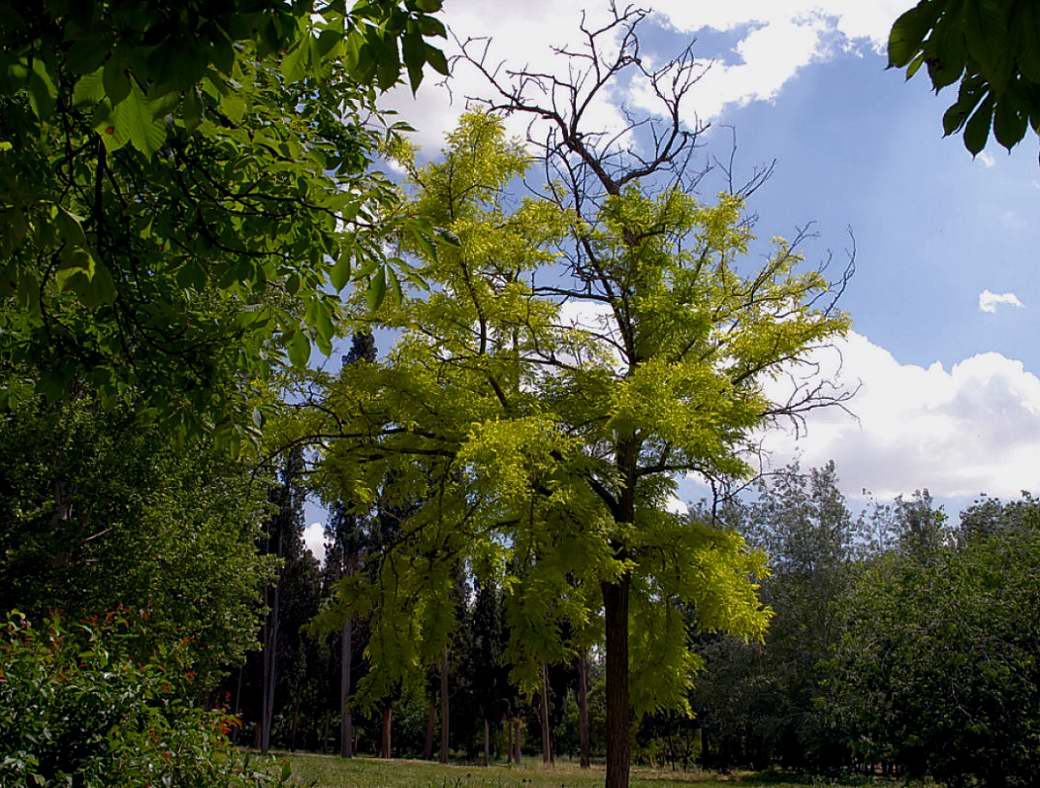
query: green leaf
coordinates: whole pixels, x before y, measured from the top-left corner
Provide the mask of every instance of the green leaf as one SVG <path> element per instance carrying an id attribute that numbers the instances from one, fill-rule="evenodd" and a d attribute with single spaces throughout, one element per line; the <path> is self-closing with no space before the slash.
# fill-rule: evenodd
<path id="1" fill-rule="evenodd" d="M 908 64 L 920 49 L 927 27 L 927 21 L 919 5 L 903 13 L 895 22 L 890 31 L 888 43 L 888 49 L 889 67 L 902 67 Z"/>
<path id="2" fill-rule="evenodd" d="M 425 46 L 421 36 L 416 32 L 408 32 L 403 36 L 402 46 L 405 64 L 407 68 L 411 88 L 413 93 L 418 89 L 423 77 L 423 73 Z"/>
<path id="3" fill-rule="evenodd" d="M 294 367 L 301 368 L 305 368 L 309 360 L 310 354 L 310 342 L 307 336 L 303 330 L 297 329 L 289 339 L 287 348 L 290 361 Z"/>
<path id="4" fill-rule="evenodd" d="M 424 16 L 419 19 L 420 31 L 424 37 L 436 37 L 447 38 L 447 32 L 443 23 L 439 20 L 433 17 L 428 16 Z"/>
<path id="5" fill-rule="evenodd" d="M 90 284 L 94 299 L 97 303 L 104 304 L 110 304 L 114 303 L 116 294 L 116 286 L 113 278 L 108 268 L 102 262 L 96 261 L 93 274 Z"/>
<path id="6" fill-rule="evenodd" d="M 957 101 L 949 107 L 943 117 L 944 134 L 948 136 L 960 130 L 964 125 L 976 107 L 986 94 L 986 85 L 982 78 L 976 74 L 963 79 L 961 83 Z"/>
<path id="7" fill-rule="evenodd" d="M 310 65 L 310 36 L 304 36 L 295 47 L 288 52 L 282 60 L 281 69 L 283 76 L 287 82 L 292 83 L 304 78 Z"/>
<path id="8" fill-rule="evenodd" d="M 105 92 L 113 106 L 117 105 L 131 94 L 131 83 L 125 67 L 123 57 L 113 56 L 106 63 L 103 69 L 103 81 Z"/>
<path id="9" fill-rule="evenodd" d="M 221 111 L 236 125 L 241 123 L 246 111 L 246 102 L 241 96 L 234 92 L 229 91 L 221 97 L 220 102 Z"/>
<path id="10" fill-rule="evenodd" d="M 48 118 L 53 111 L 58 90 L 50 76 L 47 62 L 39 57 L 34 57 L 32 63 L 32 67 L 28 77 L 29 101 L 37 117 L 44 119 Z"/>
<path id="11" fill-rule="evenodd" d="M 1019 15 L 1017 19 L 1013 21 L 1011 28 L 1014 36 L 1014 48 L 1018 56 L 1018 66 L 1023 76 L 1035 83 L 1040 83 L 1040 47 L 1034 43 L 1040 39 L 1040 10 L 1034 2 L 1023 2 L 1016 5 Z"/>
<path id="12" fill-rule="evenodd" d="M 441 10 L 442 4 L 442 0 L 416 0 L 415 5 L 418 9 L 426 13 L 435 13 Z"/>
<path id="13" fill-rule="evenodd" d="M 925 56 L 923 52 L 919 52 L 912 60 L 907 67 L 905 79 L 909 80 L 916 74 L 920 67 L 925 61 Z"/>
<path id="14" fill-rule="evenodd" d="M 82 76 L 76 83 L 73 92 L 73 105 L 90 104 L 96 104 L 105 98 L 105 90 L 103 78 L 103 69 L 99 68 L 93 72 Z"/>
<path id="15" fill-rule="evenodd" d="M 330 272 L 330 280 L 337 293 L 341 291 L 350 280 L 351 272 L 352 249 L 341 253 Z"/>
<path id="16" fill-rule="evenodd" d="M 426 60 L 436 71 L 445 76 L 450 76 L 450 72 L 446 58 L 441 50 L 431 45 L 426 44 Z"/>
<path id="17" fill-rule="evenodd" d="M 87 244 L 86 237 L 81 223 L 83 218 L 73 213 L 58 204 L 55 213 L 54 220 L 60 235 L 65 242 L 72 246 L 85 248 Z"/>
<path id="18" fill-rule="evenodd" d="M 964 145 L 972 153 L 973 157 L 984 149 L 989 134 L 993 113 L 994 100 L 992 94 L 989 94 L 966 124 L 964 134 Z"/>
<path id="19" fill-rule="evenodd" d="M 379 88 L 384 91 L 388 90 L 396 84 L 400 75 L 401 66 L 396 38 L 392 38 L 388 40 L 381 39 L 378 44 L 377 59 L 376 81 Z"/>
<path id="20" fill-rule="evenodd" d="M 392 302 L 399 306 L 403 300 L 403 293 L 401 284 L 397 275 L 392 267 L 387 267 L 386 270 L 389 281 L 389 286 Z"/>
<path id="21" fill-rule="evenodd" d="M 381 266 L 376 274 L 370 281 L 366 293 L 368 305 L 371 311 L 376 311 L 382 304 L 385 297 L 387 286 L 385 266 Z"/>
<path id="22" fill-rule="evenodd" d="M 966 59 L 965 43 L 959 16 L 946 14 L 937 22 L 928 39 L 926 58 L 929 76 L 936 91 L 957 81 L 965 71 Z"/>
<path id="23" fill-rule="evenodd" d="M 1008 4 L 1002 0 L 965 0 L 963 28 L 969 54 L 981 67 L 982 74 L 990 85 L 992 92 L 999 96 L 1003 93 L 1012 75 L 1012 61 L 1009 55 L 1007 21 Z"/>
<path id="24" fill-rule="evenodd" d="M 66 64 L 75 74 L 84 74 L 95 71 L 104 65 L 111 49 L 112 35 L 108 30 L 78 37 L 73 41 L 66 55 Z"/>
<path id="25" fill-rule="evenodd" d="M 189 131 L 194 131 L 202 121 L 204 111 L 202 99 L 197 88 L 193 87 L 186 91 L 183 101 L 182 110 L 182 115 L 185 126 Z"/>
<path id="26" fill-rule="evenodd" d="M 316 334 L 317 340 L 331 340 L 334 334 L 334 328 L 332 318 L 332 310 L 330 305 L 323 301 L 318 301 L 315 307 L 313 324 Z"/>
<path id="27" fill-rule="evenodd" d="M 1009 92 L 1000 101 L 996 103 L 993 124 L 993 130 L 994 136 L 1000 144 L 1009 150 L 1024 137 L 1028 123 L 1028 119 L 1025 113 L 1020 111 L 1012 96 Z"/>
<path id="28" fill-rule="evenodd" d="M 110 115 L 95 127 L 102 135 L 108 149 L 113 150 L 123 145 L 128 141 L 149 160 L 164 144 L 166 137 L 166 128 L 164 120 L 155 117 L 153 102 L 149 101 L 135 84 L 129 95 L 114 108 Z"/>

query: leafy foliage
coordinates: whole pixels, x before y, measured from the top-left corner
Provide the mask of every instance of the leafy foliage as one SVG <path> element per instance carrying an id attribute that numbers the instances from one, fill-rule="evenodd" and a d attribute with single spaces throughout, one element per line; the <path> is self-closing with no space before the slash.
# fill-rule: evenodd
<path id="1" fill-rule="evenodd" d="M 739 536 L 669 514 L 663 504 L 674 487 L 673 474 L 693 470 L 728 476 L 746 470 L 738 452 L 771 410 L 760 381 L 785 360 L 845 327 L 846 318 L 811 306 L 827 289 L 819 273 L 794 271 L 800 258 L 782 241 L 763 270 L 746 280 L 734 268 L 751 238 L 737 198 L 725 194 L 715 206 L 704 206 L 675 188 L 651 197 L 632 186 L 606 200 L 595 226 L 587 226 L 553 202 L 529 198 L 510 211 L 504 188 L 527 167 L 523 149 L 505 140 L 499 120 L 473 113 L 450 135 L 444 161 L 413 170 L 415 212 L 451 233 L 433 250 L 404 238 L 430 294 L 382 304 L 376 322 L 403 332 L 385 362 L 352 368 L 333 384 L 312 431 L 341 438 L 327 447 L 323 475 L 328 488 L 363 510 L 377 497 L 418 501 L 372 584 L 358 578 L 341 586 L 344 602 L 375 617 L 367 653 L 374 670 L 400 681 L 437 656 L 453 629 L 452 568 L 464 556 L 479 582 L 505 590 L 512 676 L 528 694 L 538 691 L 541 664 L 574 660 L 566 633 L 585 630 L 595 618 L 602 584 L 631 575 L 635 707 L 640 711 L 686 707 L 686 693 L 698 661 L 687 649 L 686 633 L 691 625 L 706 631 L 729 630 L 754 639 L 762 635 L 767 619 L 748 580 L 764 573 L 763 554 L 748 550 Z M 595 249 L 604 269 L 589 285 L 589 301 L 604 305 L 602 321 L 570 322 L 560 300 L 556 250 L 574 232 Z M 686 605 L 696 608 L 695 625 L 685 618 Z M 584 287 L 577 283 L 572 298 L 580 303 Z"/>
<path id="2" fill-rule="evenodd" d="M 830 667 L 833 692 L 827 710 L 857 759 L 894 762 L 913 775 L 929 774 L 952 784 L 978 783 L 1027 786 L 1035 780 L 1040 724 L 1034 711 L 1040 680 L 1035 657 L 1040 627 L 1035 569 L 1040 561 L 1040 516 L 1033 499 L 1007 505 L 1008 519 L 1024 527 L 999 528 L 989 533 L 967 532 L 962 547 L 937 546 L 930 552 L 889 552 L 868 564 L 842 608 L 844 634 Z M 964 522 L 977 522 L 981 513 L 968 509 Z M 993 514 L 993 502 L 982 503 Z"/>
<path id="3" fill-rule="evenodd" d="M 337 292 L 352 279 L 383 281 L 382 242 L 395 196 L 387 181 L 368 166 L 385 139 L 374 118 L 375 88 L 393 85 L 404 67 L 414 88 L 427 62 L 446 71 L 443 55 L 425 39 L 444 34 L 436 0 L 367 0 L 355 4 L 267 1 L 256 3 L 69 3 L 0 3 L 5 20 L 0 75 L 0 362 L 7 373 L 0 407 L 35 390 L 60 398 L 85 378 L 106 400 L 132 391 L 145 408 L 181 432 L 213 431 L 233 449 L 253 435 L 268 404 L 264 384 L 278 360 L 304 367 L 313 344 L 328 353 L 339 322 Z"/>
<path id="4" fill-rule="evenodd" d="M 991 131 L 998 142 L 1009 150 L 1022 140 L 1028 128 L 1040 135 L 1040 11 L 1035 3 L 1010 0 L 923 0 L 898 18 L 891 29 L 888 45 L 890 67 L 905 68 L 909 80 L 924 64 L 936 92 L 959 81 L 958 99 L 944 113 L 943 128 L 947 136 L 963 131 L 964 144 L 974 157 L 984 149 Z"/>
<path id="5" fill-rule="evenodd" d="M 189 636 L 200 690 L 209 689 L 227 668 L 240 662 L 256 641 L 261 589 L 273 570 L 272 563 L 256 553 L 258 525 L 267 512 L 262 475 L 254 480 L 247 466 L 231 462 L 206 439 L 194 440 L 178 447 L 169 443 L 160 429 L 135 427 L 135 414 L 127 408 L 104 408 L 84 391 L 79 398 L 50 404 L 36 396 L 0 417 L 0 596 L 7 607 L 18 607 L 37 620 L 52 609 L 62 609 L 73 618 L 101 613 L 121 604 L 148 611 L 148 622 L 140 622 L 133 632 L 147 638 L 170 641 Z"/>
<path id="6" fill-rule="evenodd" d="M 250 763 L 230 743 L 225 734 L 238 722 L 220 711 L 205 711 L 192 702 L 194 676 L 186 642 L 158 643 L 153 651 L 143 650 L 134 630 L 141 622 L 138 614 L 121 608 L 99 620 L 78 624 L 53 617 L 38 628 L 19 612 L 9 615 L 0 630 L 0 778 L 8 786 L 73 784 L 87 786 L 133 786 L 152 784 L 207 786 L 252 786 L 283 784 L 288 777 Z"/>

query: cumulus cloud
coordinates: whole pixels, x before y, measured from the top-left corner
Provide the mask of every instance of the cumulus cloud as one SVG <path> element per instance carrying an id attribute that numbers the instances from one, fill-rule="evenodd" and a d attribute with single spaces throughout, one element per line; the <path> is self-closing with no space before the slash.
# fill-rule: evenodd
<path id="1" fill-rule="evenodd" d="M 323 562 L 325 555 L 324 532 L 322 523 L 318 522 L 313 522 L 306 526 L 303 535 L 304 543 L 306 547 L 319 562 Z"/>
<path id="2" fill-rule="evenodd" d="M 718 116 L 727 105 L 774 100 L 785 84 L 807 65 L 845 51 L 882 50 L 892 22 L 905 8 L 907 0 L 732 0 L 725 3 L 694 3 L 687 0 L 650 0 L 644 5 L 654 12 L 651 23 L 691 38 L 701 30 L 738 31 L 739 38 L 732 52 L 701 53 L 703 76 L 689 99 L 687 122 L 708 121 Z M 563 66 L 551 46 L 577 49 L 583 43 L 578 27 L 579 7 L 547 0 L 472 0 L 449 5 L 444 19 L 461 42 L 470 37 L 492 37 L 487 64 L 545 72 L 560 71 Z M 415 140 L 429 153 L 436 151 L 466 104 L 467 97 L 488 97 L 487 81 L 468 64 L 458 62 L 449 92 L 429 74 L 415 99 L 404 86 L 392 90 L 385 105 L 403 112 L 418 130 Z M 614 132 L 624 126 L 620 105 L 655 110 L 646 83 L 635 79 L 628 86 L 620 86 L 591 109 L 590 126 Z M 590 27 L 606 19 L 607 0 L 587 3 Z M 510 131 L 523 133 L 527 119 L 514 117 Z M 449 55 L 458 54 L 453 41 L 445 46 Z M 658 54 L 644 49 L 646 63 Z"/>
<path id="3" fill-rule="evenodd" d="M 996 313 L 998 306 L 1006 305 L 1018 308 L 1024 308 L 1024 304 L 1020 300 L 1015 293 L 1009 292 L 1000 294 L 994 293 L 986 289 L 979 294 L 978 301 L 978 307 L 980 311 L 988 313 Z"/>
<path id="4" fill-rule="evenodd" d="M 993 352 L 974 355 L 955 364 L 948 370 L 937 362 L 927 367 L 901 363 L 889 351 L 854 331 L 833 350 L 819 350 L 815 359 L 821 366 L 821 372 L 849 388 L 862 387 L 850 404 L 855 417 L 835 408 L 810 413 L 807 434 L 797 439 L 791 430 L 774 430 L 763 439 L 774 468 L 798 457 L 804 466 L 819 466 L 834 459 L 847 494 L 856 494 L 865 487 L 882 498 L 927 487 L 936 497 L 974 496 L 982 492 L 1003 496 L 1016 496 L 1020 491 L 1040 489 L 1040 378 L 1025 369 L 1023 363 Z"/>

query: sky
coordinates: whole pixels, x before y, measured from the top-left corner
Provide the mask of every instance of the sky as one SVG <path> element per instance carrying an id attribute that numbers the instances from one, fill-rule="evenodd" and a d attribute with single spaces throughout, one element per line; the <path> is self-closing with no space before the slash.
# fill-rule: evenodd
<path id="1" fill-rule="evenodd" d="M 641 42 L 643 62 L 662 62 L 692 41 L 704 74 L 688 98 L 688 124 L 707 123 L 704 155 L 728 156 L 732 129 L 737 139 L 736 163 L 741 172 L 776 159 L 775 175 L 751 198 L 759 237 L 790 236 L 809 222 L 818 236 L 805 248 L 811 260 L 833 255 L 838 265 L 855 237 L 856 272 L 839 305 L 852 316 L 852 332 L 819 358 L 825 372 L 857 392 L 848 409 L 815 412 L 802 435 L 774 430 L 764 441 L 774 468 L 798 458 L 804 468 L 835 460 L 843 491 L 854 507 L 867 490 L 884 499 L 926 488 L 953 515 L 981 493 L 1005 497 L 1040 488 L 1040 258 L 1040 223 L 1035 218 L 1040 196 L 1036 138 L 1030 135 L 1010 154 L 993 142 L 974 160 L 957 137 L 942 139 L 941 115 L 954 98 L 951 89 L 935 97 L 923 72 L 907 83 L 897 70 L 886 70 L 884 48 L 891 23 L 913 0 L 651 0 Z M 607 3 L 536 0 L 447 0 L 442 17 L 458 41 L 490 35 L 488 60 L 542 71 L 561 68 L 551 46 L 577 46 L 581 8 L 592 22 L 604 18 Z M 417 96 L 395 88 L 384 101 L 418 130 L 413 138 L 424 157 L 435 157 L 469 96 L 487 96 L 487 88 L 475 70 L 458 63 L 448 92 L 428 75 Z M 594 110 L 596 122 L 609 129 L 620 122 L 619 106 L 646 109 L 645 93 L 636 83 L 616 90 Z M 692 479 L 680 485 L 680 499 L 695 500 L 704 490 Z M 310 526 L 307 541 L 318 551 L 320 527 Z M 324 515 L 314 507 L 307 514 L 316 524 Z"/>

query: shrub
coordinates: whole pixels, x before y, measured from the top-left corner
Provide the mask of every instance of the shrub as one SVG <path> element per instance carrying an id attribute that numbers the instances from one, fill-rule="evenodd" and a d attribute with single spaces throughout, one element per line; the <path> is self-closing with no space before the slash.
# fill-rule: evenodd
<path id="1" fill-rule="evenodd" d="M 15 611 L 0 626 L 0 785 L 31 786 L 54 784 L 85 786 L 253 786 L 285 783 L 289 774 L 252 766 L 230 743 L 226 734 L 238 721 L 220 711 L 204 710 L 193 702 L 194 674 L 188 659 L 189 645 L 185 640 L 155 646 L 150 653 L 141 653 L 143 640 L 134 633 L 141 617 L 121 608 L 102 619 L 70 624 L 53 614 L 40 628 Z"/>

